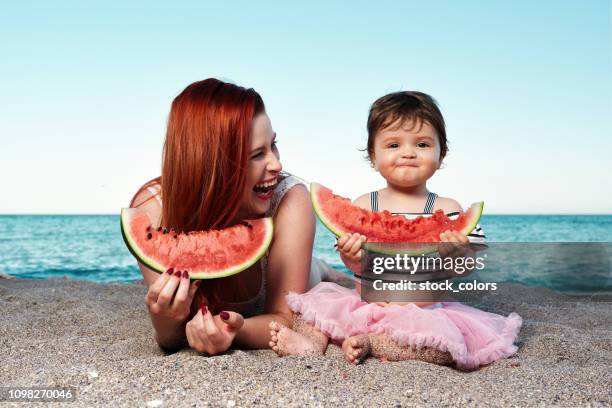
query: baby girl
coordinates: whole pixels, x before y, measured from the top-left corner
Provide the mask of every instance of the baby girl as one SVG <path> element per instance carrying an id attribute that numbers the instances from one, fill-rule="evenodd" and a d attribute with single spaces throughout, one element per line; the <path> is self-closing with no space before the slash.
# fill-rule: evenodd
<path id="1" fill-rule="evenodd" d="M 369 355 L 391 361 L 414 359 L 447 365 L 453 364 L 459 368 L 469 370 L 512 355 L 517 349 L 514 343 L 523 320 L 515 312 L 506 317 L 484 311 L 455 302 L 413 303 L 369 303 L 362 300 L 358 289 L 348 289 L 333 283 L 322 282 L 305 294 L 290 293 L 287 297 L 288 304 L 295 314 L 292 330 L 274 322 L 270 324 L 271 334 L 270 346 L 279 356 L 324 353 L 330 340 L 340 344 L 347 360 L 356 364 Z M 374 212 L 384 210 L 411 218 L 418 216 L 430 216 L 434 211 L 441 210 L 450 218 L 457 217 L 463 209 L 454 199 L 438 196 L 427 189 L 427 182 L 438 170 L 447 152 L 447 143 L 444 119 L 433 98 L 421 92 L 397 92 L 382 97 L 375 101 L 369 112 L 367 153 L 372 166 L 386 181 L 386 188 L 359 196 L 353 204 Z M 347 234 L 338 239 L 337 246 L 344 264 L 356 274 L 360 274 L 365 237 L 358 234 Z M 440 234 L 440 240 L 455 249 L 470 242 L 483 242 L 485 237 L 478 225 L 467 237 L 456 231 L 446 231 Z"/>

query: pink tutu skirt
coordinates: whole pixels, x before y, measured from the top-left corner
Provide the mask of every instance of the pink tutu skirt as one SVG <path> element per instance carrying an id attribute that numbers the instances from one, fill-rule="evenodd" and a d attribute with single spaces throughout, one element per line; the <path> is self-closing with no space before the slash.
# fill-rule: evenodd
<path id="1" fill-rule="evenodd" d="M 486 312 L 458 303 L 442 303 L 435 306 L 422 308 L 413 304 L 381 306 L 364 302 L 356 290 L 346 288 L 330 282 L 321 282 L 305 294 L 290 293 L 287 297 L 288 306 L 336 342 L 355 335 L 371 333 L 386 334 L 400 345 L 418 348 L 429 347 L 450 353 L 458 368 L 473 369 L 511 355 L 518 349 L 514 344 L 522 323 L 521 316 L 512 312 L 508 317 Z"/>

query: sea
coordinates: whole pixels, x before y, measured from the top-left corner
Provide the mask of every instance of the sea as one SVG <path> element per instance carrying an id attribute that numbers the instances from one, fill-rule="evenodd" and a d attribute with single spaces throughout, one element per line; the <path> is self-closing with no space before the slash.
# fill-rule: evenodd
<path id="1" fill-rule="evenodd" d="M 612 261 L 612 215 L 484 215 L 480 222 L 484 230 L 488 245 L 502 247 L 506 253 L 512 252 L 512 259 L 522 259 L 516 268 L 499 268 L 492 277 L 501 282 L 514 282 L 532 286 L 544 286 L 560 291 L 576 291 L 609 290 L 612 279 L 610 268 Z M 0 215 L 0 272 L 19 278 L 44 279 L 64 277 L 103 283 L 113 282 L 126 283 L 142 279 L 135 260 L 126 247 L 121 236 L 118 215 Z M 334 248 L 335 237 L 318 221 L 313 254 L 333 267 L 348 273 Z M 570 264 L 570 268 L 559 274 L 558 267 L 546 268 L 552 256 L 558 258 L 558 254 L 564 254 L 563 262 Z M 585 264 L 584 260 L 569 260 L 568 254 L 595 254 L 595 261 Z M 582 277 L 580 286 L 575 283 L 577 275 Z M 584 270 L 597 271 L 590 275 Z M 510 257 L 501 264 L 509 264 Z M 520 253 L 529 255 L 521 258 Z"/>

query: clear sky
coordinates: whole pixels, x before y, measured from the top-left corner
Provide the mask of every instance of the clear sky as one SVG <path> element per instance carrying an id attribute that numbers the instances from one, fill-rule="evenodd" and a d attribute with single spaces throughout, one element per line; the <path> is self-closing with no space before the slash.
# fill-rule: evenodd
<path id="1" fill-rule="evenodd" d="M 416 89 L 435 96 L 447 121 L 450 150 L 445 166 L 428 184 L 431 191 L 458 199 L 464 206 L 483 199 L 488 213 L 612 213 L 612 129 L 611 2 L 598 0 L 586 2 L 559 1 L 310 2 L 301 5 L 290 2 L 182 2 L 178 4 L 146 2 L 15 2 L 4 4 L 0 29 L 0 178 L 4 192 L 0 196 L 0 213 L 117 213 L 141 183 L 159 174 L 165 124 L 172 99 L 190 82 L 214 76 L 256 89 L 262 94 L 277 134 L 284 168 L 306 179 L 318 181 L 349 197 L 383 187 L 385 182 L 361 158 L 366 139 L 365 121 L 370 103 L 387 92 Z"/>

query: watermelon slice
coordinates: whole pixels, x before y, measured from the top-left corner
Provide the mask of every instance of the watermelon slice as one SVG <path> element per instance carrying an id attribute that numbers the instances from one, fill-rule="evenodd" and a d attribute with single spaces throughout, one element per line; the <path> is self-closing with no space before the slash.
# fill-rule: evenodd
<path id="1" fill-rule="evenodd" d="M 184 233 L 177 233 L 161 228 L 154 229 L 147 214 L 142 210 L 124 207 L 121 211 L 121 229 L 124 240 L 131 253 L 143 264 L 155 271 L 162 273 L 170 268 L 188 271 L 192 279 L 207 279 L 220 278 L 236 274 L 247 269 L 258 261 L 266 252 L 272 240 L 273 234 L 273 225 L 272 218 L 264 218 L 244 221 L 240 224 L 225 229 Z"/>
<path id="2" fill-rule="evenodd" d="M 331 190 L 317 183 L 311 183 L 310 192 L 314 210 L 322 223 L 337 237 L 349 233 L 358 233 L 367 237 L 365 248 L 374 252 L 387 253 L 396 253 L 425 254 L 437 251 L 437 245 L 422 245 L 426 243 L 440 242 L 439 233 L 448 230 L 455 230 L 467 236 L 476 226 L 481 216 L 484 206 L 483 202 L 475 203 L 465 212 L 456 219 L 452 220 L 444 214 L 442 210 L 438 210 L 430 217 L 420 217 L 410 220 L 401 215 L 392 215 L 389 211 L 374 212 L 363 209 L 352 204 L 351 200 L 334 194 Z"/>

